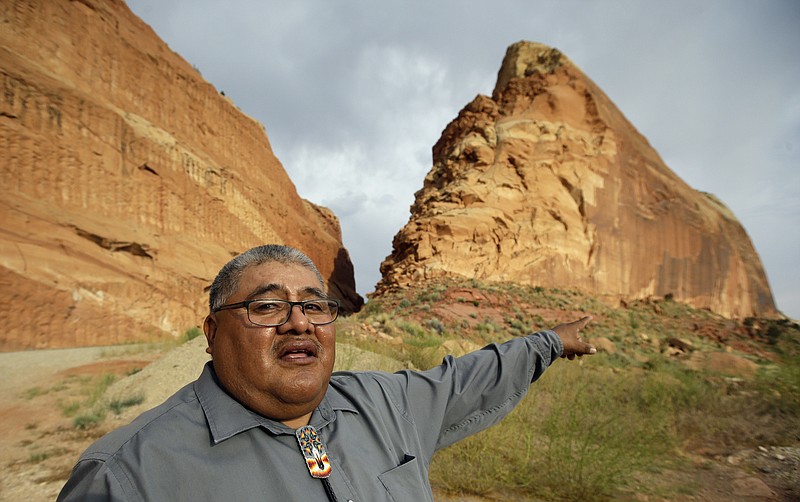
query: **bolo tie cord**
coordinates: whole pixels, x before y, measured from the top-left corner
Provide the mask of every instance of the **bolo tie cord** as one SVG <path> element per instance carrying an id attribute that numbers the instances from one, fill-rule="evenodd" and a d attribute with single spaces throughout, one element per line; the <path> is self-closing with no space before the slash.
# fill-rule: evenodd
<path id="1" fill-rule="evenodd" d="M 335 493 L 334 493 L 328 478 L 322 478 L 321 480 L 323 484 L 329 502 L 337 502 L 337 499 Z"/>

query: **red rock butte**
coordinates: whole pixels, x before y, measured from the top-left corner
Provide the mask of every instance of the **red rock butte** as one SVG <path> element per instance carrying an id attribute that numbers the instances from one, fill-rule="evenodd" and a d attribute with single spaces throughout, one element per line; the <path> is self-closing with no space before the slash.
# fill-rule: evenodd
<path id="1" fill-rule="evenodd" d="M 363 301 L 355 290 L 353 267 L 342 243 L 339 222 L 330 211 L 302 199 L 273 152 L 263 126 L 247 116 L 201 77 L 198 71 L 167 47 L 121 0 L 22 0 L 0 4 L 0 67 L 4 95 L 0 103 L 0 174 L 1 178 L 0 279 L 2 285 L 0 350 L 111 344 L 173 336 L 201 323 L 207 309 L 207 289 L 220 267 L 238 253 L 264 243 L 285 243 L 301 249 L 316 262 L 333 295 L 343 301 L 346 310 L 357 310 Z"/>
<path id="2" fill-rule="evenodd" d="M 580 290 L 612 300 L 668 297 L 733 318 L 778 315 L 761 262 L 742 225 L 717 198 L 691 188 L 666 166 L 657 153 L 620 112 L 607 96 L 562 53 L 539 43 L 520 42 L 509 47 L 501 67 L 492 97 L 477 95 L 446 128 L 433 150 L 433 165 L 415 199 L 408 224 L 394 237 L 392 254 L 381 264 L 382 278 L 375 293 L 441 277 L 460 277 Z"/>

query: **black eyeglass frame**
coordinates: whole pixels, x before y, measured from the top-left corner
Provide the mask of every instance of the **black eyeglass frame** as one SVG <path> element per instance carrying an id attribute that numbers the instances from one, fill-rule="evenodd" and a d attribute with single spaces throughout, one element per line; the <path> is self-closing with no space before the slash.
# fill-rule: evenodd
<path id="1" fill-rule="evenodd" d="M 254 325 L 266 327 L 278 327 L 288 322 L 295 306 L 300 306 L 301 311 L 311 324 L 318 326 L 330 324 L 334 322 L 338 317 L 340 305 L 338 301 L 330 298 L 324 298 L 294 302 L 280 299 L 253 299 L 231 304 L 223 305 L 213 310 L 212 314 L 223 310 L 227 310 L 239 308 L 245 308 L 248 319 Z M 279 323 L 274 323 L 266 324 L 253 321 L 250 314 L 249 305 L 255 302 L 266 302 L 264 301 L 288 304 L 290 307 L 287 313 L 286 319 Z M 335 305 L 335 311 L 330 321 L 322 322 L 315 322 L 305 313 L 306 303 L 326 302 Z"/>

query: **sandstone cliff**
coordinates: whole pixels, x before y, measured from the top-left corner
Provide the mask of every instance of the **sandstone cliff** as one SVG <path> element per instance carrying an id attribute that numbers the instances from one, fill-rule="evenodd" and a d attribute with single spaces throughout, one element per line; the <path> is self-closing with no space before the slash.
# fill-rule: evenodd
<path id="1" fill-rule="evenodd" d="M 0 216 L 0 280 L 2 284 L 0 350 L 118 343 L 176 334 L 200 323 L 206 310 L 207 288 L 219 268 L 232 256 L 252 246 L 269 242 L 286 243 L 302 249 L 316 262 L 334 294 L 352 311 L 360 306 L 350 259 L 342 244 L 338 221 L 330 211 L 302 199 L 272 151 L 263 127 L 240 111 L 170 49 L 119 0 L 19 0 L 0 3 L 0 72 L 4 92 L 0 105 Z"/>
<path id="2" fill-rule="evenodd" d="M 393 239 L 393 253 L 381 264 L 382 279 L 376 291 L 443 276 L 460 276 L 563 288 L 576 288 L 598 295 L 621 299 L 667 296 L 732 317 L 777 315 L 762 264 L 742 226 L 725 206 L 713 196 L 696 191 L 679 179 L 601 90 L 558 50 L 540 44 L 521 42 L 508 48 L 492 97 L 476 96 L 446 128 L 433 150 L 433 166 L 415 200 L 410 221 Z"/>

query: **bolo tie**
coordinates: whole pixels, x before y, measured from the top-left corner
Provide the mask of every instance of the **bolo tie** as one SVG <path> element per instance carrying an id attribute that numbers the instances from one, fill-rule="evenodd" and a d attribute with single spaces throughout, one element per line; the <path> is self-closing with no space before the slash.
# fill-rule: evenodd
<path id="1" fill-rule="evenodd" d="M 332 467 L 324 444 L 322 442 L 316 429 L 313 426 L 307 425 L 296 429 L 295 434 L 310 474 L 314 478 L 320 479 L 330 502 L 338 502 L 335 495 L 328 479 L 332 471 Z"/>

